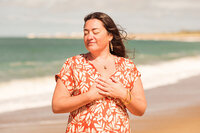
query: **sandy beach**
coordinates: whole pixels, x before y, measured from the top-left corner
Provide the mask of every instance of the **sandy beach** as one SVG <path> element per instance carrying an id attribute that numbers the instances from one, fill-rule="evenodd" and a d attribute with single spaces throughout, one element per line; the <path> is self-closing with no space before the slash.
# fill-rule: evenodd
<path id="1" fill-rule="evenodd" d="M 148 102 L 148 108 L 146 112 L 142 117 L 130 116 L 131 122 L 132 132 L 135 133 L 192 133 L 196 133 L 200 131 L 200 96 L 200 91 L 199 87 L 200 75 L 186 79 L 181 80 L 177 83 L 169 85 L 163 86 L 148 90 L 145 90 L 145 94 Z M 2 113 L 0 115 L 0 133 L 9 133 L 13 132 L 20 133 L 60 133 L 65 132 L 65 128 L 68 118 L 68 114 L 53 114 L 50 105 L 46 107 L 27 109 L 18 111 Z"/>
<path id="2" fill-rule="evenodd" d="M 195 76 L 188 79 L 181 80 L 177 83 L 176 84 L 168 85 L 145 91 L 145 93 L 148 103 L 148 107 L 146 113 L 141 117 L 135 117 L 132 119 L 131 126 L 133 130 L 134 133 L 198 133 L 200 130 L 200 96 L 199 98 L 200 92 L 200 74 L 199 76 Z"/>

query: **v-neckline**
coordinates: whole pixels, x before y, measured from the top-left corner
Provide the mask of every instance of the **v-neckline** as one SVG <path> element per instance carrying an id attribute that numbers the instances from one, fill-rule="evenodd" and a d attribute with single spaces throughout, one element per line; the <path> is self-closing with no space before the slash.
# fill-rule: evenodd
<path id="1" fill-rule="evenodd" d="M 101 78 L 102 75 L 97 69 L 94 65 L 94 64 L 91 63 L 88 59 L 88 53 L 84 54 L 82 54 L 85 61 L 88 65 L 93 66 L 91 67 L 95 70 L 95 74 L 96 72 Z M 116 74 L 118 72 L 119 68 L 117 63 L 117 59 L 118 57 L 114 55 L 112 56 L 114 56 L 115 70 L 113 74 L 109 75 L 109 79 L 110 78 Z"/>

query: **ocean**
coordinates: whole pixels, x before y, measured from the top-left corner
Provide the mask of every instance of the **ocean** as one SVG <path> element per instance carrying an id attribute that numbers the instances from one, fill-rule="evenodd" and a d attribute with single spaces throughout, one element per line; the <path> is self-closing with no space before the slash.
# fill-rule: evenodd
<path id="1" fill-rule="evenodd" d="M 0 113 L 24 109 L 46 106 L 50 105 L 55 85 L 54 75 L 59 72 L 63 64 L 67 58 L 78 54 L 87 52 L 82 39 L 39 39 L 17 38 L 0 38 Z M 189 42 L 167 41 L 156 41 L 148 40 L 144 41 L 140 40 L 128 40 L 125 44 L 129 56 L 135 63 L 139 71 L 141 72 L 144 89 L 151 89 L 160 86 L 174 83 L 181 79 L 187 78 L 196 75 L 200 74 L 200 42 Z"/>

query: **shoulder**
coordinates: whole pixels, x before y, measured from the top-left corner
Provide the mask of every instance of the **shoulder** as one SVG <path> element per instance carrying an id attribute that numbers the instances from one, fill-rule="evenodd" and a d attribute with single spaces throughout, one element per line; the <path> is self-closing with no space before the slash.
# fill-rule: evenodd
<path id="1" fill-rule="evenodd" d="M 78 64 L 83 62 L 83 57 L 84 59 L 85 54 L 79 54 L 71 57 L 69 57 L 65 59 L 65 63 L 63 64 L 69 65 L 73 65 Z"/>
<path id="2" fill-rule="evenodd" d="M 133 60 L 132 60 L 128 58 L 120 57 L 121 63 L 120 64 L 123 69 L 123 70 L 131 72 L 134 78 L 136 77 L 140 77 L 141 75 L 141 74 L 138 70 Z"/>
<path id="3" fill-rule="evenodd" d="M 135 67 L 136 67 L 134 61 L 128 58 L 120 57 L 118 57 L 119 62 L 120 66 L 121 64 L 122 66 L 127 68 L 127 67 L 131 69 Z"/>

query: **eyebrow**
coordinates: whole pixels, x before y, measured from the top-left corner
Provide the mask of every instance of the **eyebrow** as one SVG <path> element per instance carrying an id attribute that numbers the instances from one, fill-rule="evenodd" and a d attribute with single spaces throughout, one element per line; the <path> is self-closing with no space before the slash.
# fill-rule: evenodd
<path id="1" fill-rule="evenodd" d="M 95 30 L 99 29 L 101 28 L 93 28 L 92 31 Z M 88 31 L 88 29 L 84 28 L 84 31 Z"/>

